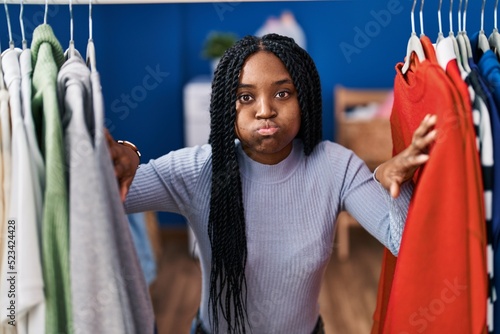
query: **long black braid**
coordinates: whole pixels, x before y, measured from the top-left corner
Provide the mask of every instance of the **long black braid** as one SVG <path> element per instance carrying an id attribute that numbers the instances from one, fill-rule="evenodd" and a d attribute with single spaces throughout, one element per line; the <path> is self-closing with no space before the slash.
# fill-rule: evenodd
<path id="1" fill-rule="evenodd" d="M 210 110 L 211 122 L 210 143 L 212 147 L 212 181 L 208 230 L 212 250 L 211 263 L 209 306 L 212 320 L 211 326 L 214 334 L 219 332 L 219 310 L 227 323 L 228 333 L 245 333 L 245 323 L 248 323 L 246 305 L 247 299 L 245 268 L 247 257 L 247 244 L 241 181 L 235 143 L 236 93 L 239 82 L 239 75 L 246 59 L 253 53 L 263 50 L 271 52 L 282 61 L 290 74 L 298 93 L 298 99 L 301 112 L 301 128 L 298 135 L 303 141 L 305 154 L 309 155 L 322 137 L 322 108 L 320 78 L 312 58 L 290 38 L 274 34 L 270 34 L 261 38 L 246 36 L 225 52 L 215 72 L 212 87 Z"/>

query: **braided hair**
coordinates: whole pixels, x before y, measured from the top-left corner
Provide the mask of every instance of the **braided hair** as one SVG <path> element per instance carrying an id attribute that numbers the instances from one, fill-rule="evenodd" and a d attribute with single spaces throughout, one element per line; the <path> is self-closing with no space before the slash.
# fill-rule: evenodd
<path id="1" fill-rule="evenodd" d="M 227 323 L 227 333 L 245 333 L 245 322 L 247 322 L 245 265 L 247 258 L 247 250 L 246 233 L 241 181 L 235 143 L 236 97 L 240 73 L 246 59 L 251 55 L 259 51 L 270 51 L 281 60 L 287 69 L 298 92 L 298 100 L 301 113 L 301 127 L 297 136 L 303 140 L 304 154 L 309 155 L 322 138 L 322 105 L 320 79 L 315 65 L 309 54 L 295 43 L 293 39 L 275 34 L 268 34 L 261 38 L 246 36 L 240 40 L 223 55 L 215 72 L 213 81 L 210 106 L 211 128 L 209 141 L 212 147 L 212 178 L 208 232 L 212 250 L 210 282 L 209 309 L 212 318 L 211 325 L 213 333 L 218 333 L 220 312 Z"/>

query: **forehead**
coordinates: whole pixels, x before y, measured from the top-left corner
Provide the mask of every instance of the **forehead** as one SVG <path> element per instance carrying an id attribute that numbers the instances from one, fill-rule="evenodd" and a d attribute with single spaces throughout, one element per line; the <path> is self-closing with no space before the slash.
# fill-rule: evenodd
<path id="1" fill-rule="evenodd" d="M 240 83 L 253 83 L 263 81 L 273 81 L 285 79 L 291 79 L 291 77 L 281 60 L 271 52 L 265 51 L 259 51 L 251 55 L 247 58 L 242 68 L 240 79 Z"/>

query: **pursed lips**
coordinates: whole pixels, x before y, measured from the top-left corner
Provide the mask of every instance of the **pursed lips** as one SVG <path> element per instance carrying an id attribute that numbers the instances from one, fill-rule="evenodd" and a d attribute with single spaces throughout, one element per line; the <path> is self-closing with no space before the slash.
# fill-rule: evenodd
<path id="1" fill-rule="evenodd" d="M 267 122 L 265 124 L 257 129 L 257 132 L 261 135 L 267 136 L 275 134 L 278 130 L 279 129 L 277 125 L 273 123 Z"/>

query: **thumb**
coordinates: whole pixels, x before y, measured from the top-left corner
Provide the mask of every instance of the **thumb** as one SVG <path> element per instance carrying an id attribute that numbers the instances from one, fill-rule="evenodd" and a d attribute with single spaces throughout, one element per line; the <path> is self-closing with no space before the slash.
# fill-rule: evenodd
<path id="1" fill-rule="evenodd" d="M 128 192 L 128 188 L 126 184 L 124 183 L 123 182 L 120 186 L 120 195 L 122 202 L 125 202 L 126 197 Z"/>
<path id="2" fill-rule="evenodd" d="M 393 180 L 390 186 L 390 194 L 392 198 L 397 198 L 399 196 L 400 192 L 400 186 L 398 182 L 394 181 Z"/>

